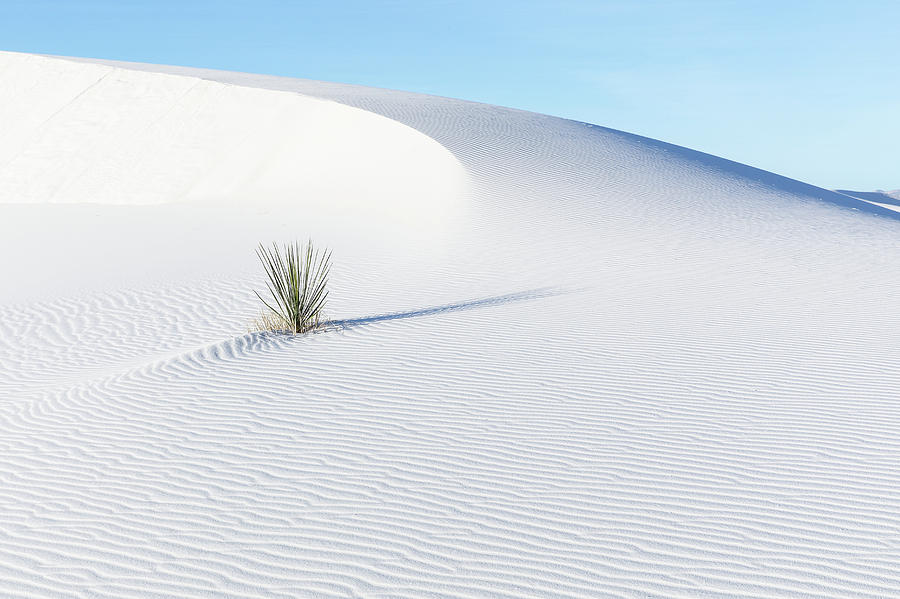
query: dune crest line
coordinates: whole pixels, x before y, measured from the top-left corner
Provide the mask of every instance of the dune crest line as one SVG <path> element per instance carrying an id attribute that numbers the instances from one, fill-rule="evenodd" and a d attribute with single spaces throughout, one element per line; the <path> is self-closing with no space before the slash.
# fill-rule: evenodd
<path id="1" fill-rule="evenodd" d="M 889 308 L 900 295 L 900 224 L 873 204 L 670 144 L 589 124 L 479 103 L 339 84 L 187 68 L 0 53 L 0 113 L 0 251 L 17 259 L 1 262 L 0 349 L 0 597 L 263 598 L 473 597 L 534 598 L 732 597 L 870 599 L 900 596 L 900 437 L 899 311 Z M 243 334 L 260 307 L 252 291 L 264 285 L 251 249 L 259 242 L 308 236 L 335 250 L 327 310 L 340 335 Z"/>

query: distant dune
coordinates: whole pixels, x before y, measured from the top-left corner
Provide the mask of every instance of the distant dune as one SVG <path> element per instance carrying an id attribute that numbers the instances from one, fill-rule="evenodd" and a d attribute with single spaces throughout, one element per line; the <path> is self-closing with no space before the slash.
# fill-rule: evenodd
<path id="1" fill-rule="evenodd" d="M 853 197 L 881 204 L 900 205 L 900 190 L 890 191 L 885 191 L 881 190 L 873 192 L 842 190 L 836 190 L 840 193 Z"/>
<path id="2" fill-rule="evenodd" d="M 691 597 L 875 598 L 900 596 L 900 367 L 900 312 L 891 308 L 900 296 L 900 193 L 830 191 L 696 151 L 603 127 L 490 105 L 388 90 L 259 75 L 0 52 L 0 403 L 0 597 Z M 298 338 L 247 332 L 263 280 L 252 251 L 257 242 L 309 238 L 334 249 L 330 331 Z"/>

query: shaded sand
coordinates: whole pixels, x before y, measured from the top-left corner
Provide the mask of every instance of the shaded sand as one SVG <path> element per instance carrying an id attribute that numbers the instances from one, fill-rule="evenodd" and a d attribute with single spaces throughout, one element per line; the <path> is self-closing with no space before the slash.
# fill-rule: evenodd
<path id="1" fill-rule="evenodd" d="M 887 597 L 900 595 L 900 371 L 897 367 L 900 214 L 869 203 L 675 146 L 592 125 L 470 102 L 319 82 L 143 65 L 113 65 L 2 53 L 0 78 L 33 84 L 3 87 L 0 122 L 22 122 L 15 137 L 0 137 L 0 220 L 4 233 L 0 329 L 0 595 L 11 597 Z M 251 252 L 256 241 L 309 235 L 334 247 L 333 331 L 297 338 L 244 333 L 257 308 L 250 289 L 262 283 Z M 307 110 L 329 118 L 307 138 L 282 140 L 275 125 L 245 154 L 237 131 L 264 118 L 275 103 L 302 129 Z M 359 148 L 323 162 L 325 180 L 284 167 L 319 144 Z M 219 97 L 168 121 L 158 114 L 176 109 L 169 91 L 204 88 Z M 155 137 L 202 148 L 195 163 L 165 144 L 125 140 L 164 121 Z M 99 92 L 84 68 L 121 82 L 121 93 Z M 47 99 L 56 80 L 72 81 L 68 101 Z M 254 163 L 252 157 L 281 142 L 284 149 Z M 215 190 L 204 198 L 174 191 L 186 188 Z M 367 197 L 386 211 L 355 209 Z M 284 185 L 285 194 L 264 193 L 272 180 Z M 120 158 L 126 146 L 144 169 Z M 155 196 L 141 195 L 150 172 Z M 53 187 L 52 196 L 22 190 Z M 213 148 L 233 159 L 210 159 Z M 68 160 L 84 155 L 80 172 Z"/>
<path id="2" fill-rule="evenodd" d="M 896 211 L 900 211 L 900 190 L 867 192 L 847 190 L 835 190 L 841 193 L 859 199 L 867 201 L 875 205 L 890 209 Z"/>

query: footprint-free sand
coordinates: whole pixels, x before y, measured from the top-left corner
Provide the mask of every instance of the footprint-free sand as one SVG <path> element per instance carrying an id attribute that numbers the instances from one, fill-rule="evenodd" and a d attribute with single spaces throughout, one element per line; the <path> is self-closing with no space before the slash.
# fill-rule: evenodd
<path id="1" fill-rule="evenodd" d="M 604 127 L 478 103 L 339 84 L 194 69 L 0 53 L 0 566 L 1 597 L 668 598 L 882 598 L 900 595 L 900 212 L 680 147 Z M 264 278 L 253 254 L 255 243 L 308 238 L 334 249 L 328 332 L 297 337 L 247 332 Z"/>

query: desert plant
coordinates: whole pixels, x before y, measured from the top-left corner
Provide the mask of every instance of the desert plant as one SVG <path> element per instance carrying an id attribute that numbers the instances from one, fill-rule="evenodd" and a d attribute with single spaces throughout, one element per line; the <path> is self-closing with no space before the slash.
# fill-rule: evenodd
<path id="1" fill-rule="evenodd" d="M 305 245 L 295 242 L 279 246 L 273 243 L 270 249 L 260 244 L 256 251 L 267 276 L 266 284 L 271 297 L 269 302 L 256 291 L 257 296 L 268 310 L 257 322 L 261 329 L 302 333 L 321 327 L 323 320 L 322 312 L 328 296 L 327 283 L 331 265 L 331 251 L 314 249 L 312 242 L 308 241 Z"/>

